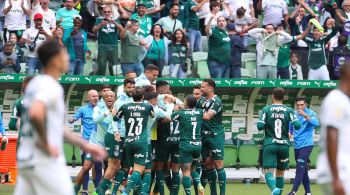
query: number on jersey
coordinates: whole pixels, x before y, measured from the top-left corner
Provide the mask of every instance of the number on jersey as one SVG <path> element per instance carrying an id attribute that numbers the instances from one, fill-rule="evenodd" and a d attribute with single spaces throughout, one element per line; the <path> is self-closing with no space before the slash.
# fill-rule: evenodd
<path id="1" fill-rule="evenodd" d="M 130 123 L 129 129 L 128 136 L 137 136 L 141 134 L 142 132 L 143 127 L 142 122 L 143 122 L 143 118 L 136 118 L 136 121 L 135 120 L 135 118 L 129 118 L 128 121 L 129 125 Z M 135 121 L 137 123 L 135 127 Z"/>

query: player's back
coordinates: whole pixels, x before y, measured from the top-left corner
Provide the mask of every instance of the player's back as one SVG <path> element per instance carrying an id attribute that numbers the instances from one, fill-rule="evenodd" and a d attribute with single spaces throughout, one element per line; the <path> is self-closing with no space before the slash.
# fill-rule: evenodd
<path id="1" fill-rule="evenodd" d="M 201 128 L 203 120 L 202 121 L 203 115 L 203 110 L 199 109 L 184 109 L 180 111 L 175 113 L 174 113 L 172 118 L 179 121 L 180 137 L 180 141 L 182 142 L 186 141 L 191 142 L 200 142 L 201 140 Z"/>
<path id="2" fill-rule="evenodd" d="M 124 116 L 126 132 L 126 136 L 125 143 L 128 144 L 134 142 L 143 142 L 147 143 L 148 139 L 147 123 L 149 117 L 153 117 L 153 108 L 151 104 L 142 102 L 142 103 L 131 102 L 123 105 L 118 112 L 118 117 L 120 118 Z"/>
<path id="3" fill-rule="evenodd" d="M 57 148 L 59 152 L 59 158 L 56 158 L 58 162 L 64 163 L 65 161 L 63 150 L 63 136 L 64 128 L 63 124 L 64 120 L 64 95 L 62 86 L 52 77 L 47 75 L 40 75 L 33 78 L 26 88 L 24 100 L 24 106 L 25 110 L 28 110 L 34 101 L 40 101 L 45 105 L 46 113 L 46 126 L 47 140 L 50 145 Z M 38 148 L 39 137 L 36 130 L 31 123 L 27 111 L 26 111 L 21 115 L 23 116 L 22 137 L 21 143 L 17 153 L 18 165 L 20 167 L 32 166 L 38 163 L 52 162 L 52 158 L 43 152 L 41 148 Z"/>
<path id="4" fill-rule="evenodd" d="M 273 104 L 263 108 L 261 116 L 259 122 L 264 123 L 265 137 L 264 141 L 264 145 L 271 144 L 289 144 L 289 124 L 296 120 L 297 120 L 297 118 L 292 108 L 286 106 L 281 104 Z"/>

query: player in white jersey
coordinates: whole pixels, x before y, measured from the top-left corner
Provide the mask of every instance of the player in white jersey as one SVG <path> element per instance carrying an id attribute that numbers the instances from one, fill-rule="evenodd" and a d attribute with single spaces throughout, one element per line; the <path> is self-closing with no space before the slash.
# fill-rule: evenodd
<path id="1" fill-rule="evenodd" d="M 350 195 L 350 148 L 348 143 L 350 139 L 350 71 L 350 62 L 348 62 L 342 66 L 340 80 L 338 89 L 333 90 L 327 95 L 322 104 L 320 119 L 321 119 L 321 131 L 322 139 L 321 152 L 319 156 L 317 164 L 318 174 L 318 183 L 321 184 L 324 195 Z"/>
<path id="2" fill-rule="evenodd" d="M 48 41 L 38 48 L 38 55 L 39 59 L 43 65 L 43 74 L 36 77 L 29 83 L 26 89 L 24 105 L 25 111 L 23 117 L 22 140 L 17 153 L 17 163 L 19 170 L 18 179 L 14 195 L 46 195 L 50 194 L 61 195 L 74 195 L 73 186 L 66 168 L 66 162 L 63 149 L 64 137 L 67 141 L 79 146 L 85 151 L 93 154 L 98 161 L 106 157 L 106 152 L 101 148 L 96 146 L 90 145 L 64 128 L 64 118 L 65 112 L 63 87 L 56 81 L 62 73 L 68 71 L 69 59 L 65 49 L 57 43 L 52 41 Z"/>

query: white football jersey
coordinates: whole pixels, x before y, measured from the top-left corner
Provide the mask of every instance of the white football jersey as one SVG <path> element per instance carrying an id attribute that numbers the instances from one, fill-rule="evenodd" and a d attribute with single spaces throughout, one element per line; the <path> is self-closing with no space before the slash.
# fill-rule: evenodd
<path id="1" fill-rule="evenodd" d="M 332 174 L 330 170 L 329 163 L 327 156 L 327 127 L 330 126 L 335 128 L 339 130 L 338 143 L 338 150 L 337 157 L 338 169 L 341 181 L 350 181 L 350 149 L 349 145 L 350 137 L 350 99 L 348 96 L 338 89 L 333 90 L 327 95 L 322 104 L 320 117 L 321 125 L 321 152 L 319 156 L 317 164 L 318 180 L 319 184 L 326 184 L 332 182 Z"/>
<path id="2" fill-rule="evenodd" d="M 38 165 L 39 164 L 56 162 L 65 163 L 64 151 L 63 150 L 64 116 L 64 94 L 62 86 L 52 77 L 48 75 L 40 75 L 32 79 L 28 85 L 25 92 L 24 103 L 25 109 L 28 109 L 34 101 L 38 100 L 44 103 L 46 108 L 46 126 L 48 143 L 52 146 L 56 147 L 59 151 L 59 158 L 53 158 L 44 153 L 41 148 L 38 147 L 38 143 L 39 139 L 37 131 L 33 127 L 29 120 L 28 112 L 24 113 L 21 144 L 20 144 L 17 155 L 17 161 L 19 168 Z"/>

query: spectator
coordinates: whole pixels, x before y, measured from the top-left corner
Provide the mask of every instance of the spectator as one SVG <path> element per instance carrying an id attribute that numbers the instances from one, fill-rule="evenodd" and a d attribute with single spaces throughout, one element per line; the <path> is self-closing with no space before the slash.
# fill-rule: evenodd
<path id="1" fill-rule="evenodd" d="M 338 9 L 337 3 L 333 4 L 333 7 L 336 11 L 335 19 L 336 23 L 336 28 L 338 29 L 343 28 L 344 24 L 350 19 L 350 0 L 344 0 L 342 4 L 342 9 Z"/>
<path id="2" fill-rule="evenodd" d="M 162 15 L 163 17 L 171 15 L 172 10 L 174 5 L 177 5 L 178 9 L 177 10 L 178 14 L 176 15 L 176 19 L 181 22 L 182 26 L 186 31 L 186 29 L 188 25 L 189 10 L 188 5 L 188 1 L 186 0 L 168 0 L 164 5 L 164 7 L 162 11 Z M 178 29 L 174 29 L 173 31 L 177 30 Z M 169 40 L 171 37 L 172 36 L 169 36 Z M 172 28 L 171 29 L 172 31 Z"/>
<path id="3" fill-rule="evenodd" d="M 139 24 L 138 21 L 134 20 L 130 20 L 126 26 L 120 33 L 121 44 L 121 48 L 123 52 L 121 56 L 121 67 L 123 75 L 124 77 L 126 72 L 132 71 L 136 72 L 136 73 L 139 77 L 143 71 L 143 66 L 141 62 L 142 60 L 144 49 L 143 47 L 147 48 L 147 46 L 146 42 L 137 35 L 137 32 L 139 28 Z"/>
<path id="4" fill-rule="evenodd" d="M 43 15 L 43 27 L 47 29 L 50 29 L 52 33 L 55 32 L 56 25 L 56 21 L 55 14 L 52 10 L 48 8 L 48 6 L 50 2 L 50 0 L 33 0 L 32 7 L 32 16 L 33 16 L 37 13 L 39 13 Z M 34 22 L 32 22 L 31 25 L 32 27 L 34 24 Z"/>
<path id="5" fill-rule="evenodd" d="M 150 15 L 146 14 L 147 10 L 146 5 L 144 4 L 138 4 L 137 7 L 137 12 L 133 13 L 130 19 L 138 20 L 140 27 L 138 31 L 138 35 L 144 38 L 148 36 L 150 33 L 151 29 L 153 25 L 152 18 Z"/>
<path id="6" fill-rule="evenodd" d="M 312 9 L 303 1 L 299 0 L 299 6 L 296 7 L 295 11 L 291 14 L 289 19 L 289 23 L 291 34 L 292 36 L 296 36 L 301 34 L 305 31 L 308 26 L 309 20 L 315 17 L 317 17 L 316 16 Z M 299 40 L 297 43 L 297 46 L 300 47 L 307 47 L 307 45 L 303 40 Z M 309 14 L 306 14 L 306 10 L 307 10 Z"/>
<path id="7" fill-rule="evenodd" d="M 331 33 L 333 29 L 333 23 L 332 21 L 334 20 L 330 17 L 326 19 L 324 25 L 323 24 L 324 32 L 325 32 L 324 35 L 327 35 Z M 329 42 L 327 43 L 326 44 L 326 49 L 332 51 L 335 46 L 336 48 L 338 41 L 339 33 L 337 33 L 337 35 L 331 38 Z"/>
<path id="8" fill-rule="evenodd" d="M 89 11 L 89 0 L 80 0 L 81 5 L 80 14 L 82 17 L 83 24 L 82 25 L 82 29 L 83 29 L 89 33 L 92 33 L 92 29 L 96 21 L 96 17 L 92 15 Z"/>
<path id="9" fill-rule="evenodd" d="M 199 18 L 197 13 L 199 12 L 205 3 L 209 2 L 209 0 L 189 0 L 188 2 L 189 8 L 189 12 L 188 25 L 189 26 L 185 27 L 188 31 L 188 36 L 190 44 L 190 49 L 191 53 L 199 51 L 202 51 L 202 36 L 200 30 L 200 23 Z"/>
<path id="10" fill-rule="evenodd" d="M 37 69 L 40 73 L 41 71 L 42 66 L 37 56 L 37 50 L 41 44 L 45 42 L 48 39 L 52 39 L 52 34 L 50 30 L 42 27 L 43 17 L 40 13 L 37 13 L 34 17 L 34 26 L 27 29 L 26 30 L 23 34 L 22 38 L 20 39 L 20 43 L 21 45 L 26 44 L 29 50 L 27 58 L 27 74 L 34 74 Z"/>
<path id="11" fill-rule="evenodd" d="M 0 13 L 0 31 L 3 31 L 4 26 L 4 22 L 5 16 L 3 12 L 4 5 L 5 1 L 4 0 L 0 0 L 0 8 L 1 6 Z"/>
<path id="12" fill-rule="evenodd" d="M 183 29 L 183 26 L 181 21 L 177 19 L 179 12 L 179 4 L 175 4 L 175 3 L 171 5 L 171 8 L 168 16 L 162 18 L 157 22 L 155 23 L 161 25 L 164 30 L 165 35 L 170 38 L 173 32 L 178 29 Z"/>
<path id="13" fill-rule="evenodd" d="M 0 52 L 0 73 L 12 74 L 13 73 L 19 73 L 21 69 L 18 58 L 17 54 L 13 51 L 14 45 L 10 42 L 6 42 L 5 44 L 2 52 Z"/>
<path id="14" fill-rule="evenodd" d="M 240 36 L 242 37 L 242 41 L 245 48 L 246 47 L 248 46 L 248 36 L 247 32 L 251 29 L 255 27 L 257 27 L 257 20 L 254 21 L 254 24 L 252 18 L 246 11 L 242 6 L 240 9 L 239 7 L 235 13 L 236 14 L 231 15 L 230 19 L 234 21 L 235 27 L 235 31 L 240 34 Z"/>
<path id="15" fill-rule="evenodd" d="M 309 47 L 308 57 L 309 56 L 308 60 L 309 70 L 308 79 L 311 80 L 329 80 L 330 78 L 328 70 L 326 65 L 327 63 L 326 55 L 325 50 L 325 45 L 331 38 L 335 36 L 337 32 L 335 28 L 335 24 L 334 20 L 332 20 L 333 28 L 332 32 L 326 36 L 322 36 L 323 33 L 318 29 L 315 26 L 314 28 L 313 34 L 313 38 L 305 37 L 304 40 L 308 45 Z M 309 25 L 311 26 L 311 22 Z"/>
<path id="16" fill-rule="evenodd" d="M 74 27 L 66 30 L 64 34 L 63 41 L 66 47 L 70 57 L 70 65 L 68 74 L 71 75 L 83 75 L 84 65 L 86 61 L 85 60 L 85 59 L 90 57 L 91 53 L 87 46 L 87 40 L 88 36 L 86 31 L 82 29 L 81 30 L 82 21 L 82 17 L 79 15 L 74 18 L 73 23 L 74 23 Z M 88 54 L 88 56 L 85 55 Z"/>
<path id="17" fill-rule="evenodd" d="M 320 125 L 318 118 L 315 112 L 307 108 L 306 97 L 297 97 L 295 102 L 297 110 L 296 109 L 295 113 L 302 126 L 298 129 L 294 129 L 294 127 L 290 127 L 290 132 L 294 139 L 294 147 L 295 161 L 297 162 L 295 179 L 293 185 L 292 191 L 287 195 L 295 195 L 301 183 L 303 183 L 305 190 L 305 194 L 311 194 L 310 183 L 308 172 L 308 168 L 307 163 L 311 153 L 314 145 L 313 140 L 314 129 Z"/>
<path id="18" fill-rule="evenodd" d="M 290 58 L 290 63 L 289 72 L 290 76 L 289 77 L 290 79 L 299 80 L 303 80 L 302 68 L 301 67 L 298 63 L 300 59 L 299 55 L 296 53 L 291 53 Z"/>
<path id="19" fill-rule="evenodd" d="M 211 17 L 214 17 L 211 22 L 211 27 L 217 26 L 217 22 L 219 17 L 224 16 L 226 18 L 227 18 L 231 15 L 230 10 L 226 4 L 218 2 L 219 1 L 211 1 L 209 6 L 211 14 L 208 14 L 205 19 L 205 26 L 207 26 Z M 225 11 L 221 11 L 221 6 L 223 6 L 224 10 Z"/>
<path id="20" fill-rule="evenodd" d="M 211 22 L 215 17 L 213 14 L 206 27 L 206 32 L 209 36 L 209 40 L 208 44 L 209 48 L 208 55 L 208 66 L 211 78 L 228 78 L 230 74 L 231 51 L 229 34 L 226 30 L 226 26 L 227 24 L 226 19 L 222 16 L 218 17 L 217 22 L 217 26 L 212 27 Z"/>
<path id="21" fill-rule="evenodd" d="M 258 10 L 263 11 L 264 13 L 263 23 L 263 27 L 267 25 L 267 24 L 271 24 L 274 26 L 276 26 L 282 22 L 280 21 L 284 20 L 285 25 L 289 28 L 288 21 L 288 14 L 287 5 L 285 1 L 286 0 L 258 0 Z"/>
<path id="22" fill-rule="evenodd" d="M 245 46 L 244 46 L 241 38 L 238 32 L 236 32 L 235 25 L 236 24 L 231 23 L 227 25 L 227 27 L 231 43 L 231 61 L 230 66 L 231 64 L 230 71 L 230 78 L 241 78 L 241 67 L 242 63 L 241 61 L 242 53 L 246 51 L 247 51 Z"/>
<path id="23" fill-rule="evenodd" d="M 277 79 L 277 71 L 276 67 L 277 63 L 278 51 L 279 47 L 291 41 L 292 41 L 292 37 L 288 33 L 281 31 L 276 32 L 272 24 L 266 24 L 265 29 L 261 28 L 252 29 L 248 32 L 250 36 L 257 40 L 257 44 L 256 48 L 257 52 L 257 78 L 262 79 Z"/>
<path id="24" fill-rule="evenodd" d="M 141 75 L 136 78 L 135 77 L 136 86 L 149 86 L 154 85 L 157 78 L 159 74 L 159 70 L 158 67 L 152 64 L 145 66 L 145 71 Z"/>
<path id="25" fill-rule="evenodd" d="M 253 4 L 253 0 L 226 0 L 226 2 L 229 6 L 231 13 L 236 13 L 238 9 L 243 7 L 249 15 L 253 18 L 255 18 L 255 13 Z"/>
<path id="26" fill-rule="evenodd" d="M 30 15 L 31 11 L 29 5 L 28 0 L 16 0 L 18 1 L 10 0 L 6 0 L 4 6 L 3 12 L 5 16 L 5 21 L 4 26 L 3 37 L 5 42 L 8 40 L 9 34 L 14 33 L 16 34 L 18 40 L 21 38 L 23 33 L 26 28 L 26 17 Z"/>
<path id="27" fill-rule="evenodd" d="M 57 27 L 53 35 L 55 37 L 53 37 L 55 41 L 56 41 L 61 45 L 63 46 L 64 45 L 63 42 L 64 29 L 60 26 L 57 26 Z"/>
<path id="28" fill-rule="evenodd" d="M 186 73 L 188 68 L 186 62 L 186 60 L 189 55 L 189 45 L 186 39 L 186 35 L 185 34 L 182 30 L 179 29 L 175 31 L 175 32 L 172 39 L 172 42 L 169 47 L 169 59 L 170 73 L 170 77 L 175 78 L 186 78 Z"/>
<path id="29" fill-rule="evenodd" d="M 17 55 L 17 58 L 19 63 L 23 63 L 24 61 L 24 53 L 20 47 L 19 43 L 18 45 L 18 40 L 16 35 L 15 33 L 11 33 L 9 39 L 9 40 L 13 45 L 14 46 L 13 49 L 14 53 L 18 54 Z"/>
<path id="30" fill-rule="evenodd" d="M 158 20 L 160 15 L 159 12 L 161 12 L 163 8 L 164 10 L 165 5 L 164 3 L 161 7 L 159 0 L 140 0 L 136 2 L 136 7 L 138 7 L 143 4 L 146 9 L 146 14 L 150 16 L 156 21 Z"/>
<path id="31" fill-rule="evenodd" d="M 64 7 L 59 9 L 56 14 L 57 25 L 58 24 L 65 30 L 66 30 L 73 27 L 73 20 L 76 15 L 79 15 L 79 12 L 73 8 L 73 0 L 65 0 Z"/>
<path id="32" fill-rule="evenodd" d="M 135 72 L 131 71 L 127 72 L 126 71 L 125 78 L 126 79 L 136 79 L 137 76 Z M 123 92 L 124 94 L 124 85 L 120 85 L 119 87 L 118 85 L 117 92 L 117 100 L 122 94 Z"/>
<path id="33" fill-rule="evenodd" d="M 331 59 L 334 59 L 331 61 L 329 60 L 332 64 L 329 69 L 331 78 L 333 80 L 338 80 L 340 75 L 339 72 L 340 69 L 343 64 L 338 62 L 341 57 L 345 57 L 345 60 L 350 54 L 350 50 L 347 44 L 348 42 L 348 36 L 342 35 L 338 38 L 337 48 L 336 46 L 331 54 L 333 54 Z"/>
<path id="34" fill-rule="evenodd" d="M 156 24 L 152 27 L 150 35 L 145 39 L 147 46 L 148 47 L 149 47 L 145 57 L 142 62 L 145 68 L 148 64 L 151 64 L 156 65 L 159 69 L 159 77 L 162 77 L 162 73 L 164 66 L 168 64 L 168 46 L 170 43 L 170 39 L 169 41 L 167 37 L 165 37 L 162 27 L 158 24 Z"/>
<path id="35" fill-rule="evenodd" d="M 113 13 L 111 6 L 105 6 L 103 9 L 104 18 L 97 18 L 95 25 L 92 32 L 97 33 L 98 43 L 97 67 L 96 75 L 105 75 L 107 63 L 108 63 L 109 74 L 113 76 L 114 75 L 113 70 L 113 66 L 118 64 L 118 44 L 119 34 L 123 29 L 118 20 L 113 19 Z"/>

